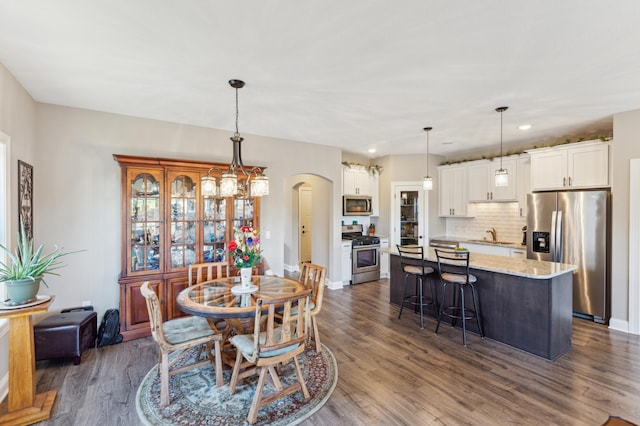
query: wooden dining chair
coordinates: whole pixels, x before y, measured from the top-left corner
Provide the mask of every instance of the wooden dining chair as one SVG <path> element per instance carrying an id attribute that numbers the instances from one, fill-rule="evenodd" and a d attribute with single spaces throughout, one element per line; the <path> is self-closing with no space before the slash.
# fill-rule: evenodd
<path id="1" fill-rule="evenodd" d="M 221 387 L 223 383 L 221 352 L 221 345 L 222 335 L 214 332 L 205 318 L 194 316 L 183 317 L 163 322 L 158 296 L 147 280 L 140 288 L 141 293 L 145 297 L 153 338 L 159 346 L 160 351 L 158 369 L 161 381 L 160 405 L 164 407 L 170 403 L 169 382 L 170 376 L 205 365 L 215 365 L 216 381 L 216 386 Z M 189 350 L 206 344 L 206 360 L 200 360 L 200 350 L 194 362 L 179 368 L 171 368 L 187 354 Z M 169 360 L 169 355 L 177 352 L 175 357 Z M 215 351 L 215 356 L 211 355 L 212 344 Z"/>
<path id="2" fill-rule="evenodd" d="M 189 286 L 203 282 L 212 280 L 215 278 L 229 277 L 229 266 L 227 262 L 210 262 L 208 263 L 202 263 L 189 265 L 188 274 L 188 284 Z M 214 269 L 217 274 L 213 275 Z"/>
<path id="3" fill-rule="evenodd" d="M 254 331 L 250 334 L 241 334 L 231 337 L 230 341 L 236 347 L 237 355 L 229 386 L 229 394 L 234 395 L 238 381 L 254 373 L 259 375 L 253 400 L 247 418 L 248 422 L 252 424 L 256 423 L 259 408 L 290 394 L 301 391 L 306 401 L 310 396 L 305 383 L 299 363 L 296 357 L 304 351 L 310 317 L 309 310 L 305 308 L 309 303 L 310 288 L 292 295 L 273 298 L 261 298 L 256 301 Z M 290 360 L 294 362 L 297 382 L 284 388 L 279 378 L 277 366 Z M 267 381 L 267 373 L 269 373 L 269 385 L 275 391 L 263 397 L 264 386 Z M 297 320 L 293 321 L 291 312 L 294 308 L 306 314 L 297 316 Z M 281 317 L 275 311 L 281 311 Z M 266 320 L 262 328 L 263 318 Z"/>
<path id="4" fill-rule="evenodd" d="M 303 284 L 306 288 L 311 290 L 311 294 L 309 306 L 311 319 L 309 340 L 313 339 L 315 346 L 316 352 L 320 353 L 322 351 L 319 330 L 318 331 L 317 315 L 321 312 L 323 298 L 326 269 L 321 266 L 309 263 L 302 263 L 301 270 L 298 281 Z M 295 311 L 294 315 L 298 313 Z"/>

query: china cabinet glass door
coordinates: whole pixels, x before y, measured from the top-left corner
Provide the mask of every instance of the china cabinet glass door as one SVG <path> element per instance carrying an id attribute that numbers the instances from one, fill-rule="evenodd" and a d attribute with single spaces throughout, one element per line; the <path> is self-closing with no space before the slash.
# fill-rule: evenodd
<path id="1" fill-rule="evenodd" d="M 227 231 L 226 218 L 227 199 L 223 198 L 204 198 L 203 202 L 204 208 L 204 231 L 203 244 L 204 262 L 220 262 L 226 260 L 226 251 L 225 251 Z"/>
<path id="2" fill-rule="evenodd" d="M 170 209 L 169 215 L 170 223 L 170 253 L 171 269 L 184 268 L 196 263 L 196 240 L 198 220 L 197 213 L 197 187 L 196 183 L 199 179 L 197 174 L 178 173 L 169 173 Z"/>
<path id="3" fill-rule="evenodd" d="M 254 199 L 250 198 L 246 199 L 242 198 L 243 199 L 234 199 L 234 221 L 233 225 L 235 229 L 239 229 L 243 226 L 253 226 L 254 214 Z"/>
<path id="4" fill-rule="evenodd" d="M 130 235 L 129 242 L 130 250 L 128 270 L 132 273 L 161 270 L 162 262 L 160 249 L 161 227 L 162 222 L 161 195 L 160 191 L 161 185 L 161 173 L 152 171 L 140 172 L 133 170 L 128 174 L 130 208 L 129 225 Z"/>

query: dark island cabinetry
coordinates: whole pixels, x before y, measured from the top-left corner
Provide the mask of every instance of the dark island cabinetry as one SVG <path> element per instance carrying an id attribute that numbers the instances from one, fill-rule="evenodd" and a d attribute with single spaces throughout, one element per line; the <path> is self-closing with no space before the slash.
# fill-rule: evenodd
<path id="1" fill-rule="evenodd" d="M 561 268 L 559 271 L 537 275 L 524 273 L 518 274 L 511 272 L 508 267 L 502 272 L 476 268 L 470 272 L 478 278 L 477 289 L 484 332 L 487 337 L 549 360 L 554 360 L 571 349 L 572 325 L 572 272 L 573 268 Z M 390 263 L 390 303 L 399 305 L 402 298 L 403 277 L 399 256 L 391 250 Z M 514 266 L 529 265 L 535 270 L 534 260 L 506 258 L 488 255 L 473 255 L 479 264 L 485 262 L 495 266 L 504 259 L 505 264 Z M 470 331 L 478 332 L 474 321 L 468 321 L 467 326 Z M 437 270 L 435 256 L 431 250 L 430 264 Z M 438 277 L 437 290 L 442 290 Z M 434 310 L 427 310 L 428 314 L 434 316 Z M 553 265 L 544 265 L 554 270 Z"/>

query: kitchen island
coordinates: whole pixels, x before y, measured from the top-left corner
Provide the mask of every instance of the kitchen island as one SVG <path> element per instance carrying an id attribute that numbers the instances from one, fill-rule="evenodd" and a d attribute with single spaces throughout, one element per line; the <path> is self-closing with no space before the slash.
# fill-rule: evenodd
<path id="1" fill-rule="evenodd" d="M 478 278 L 477 287 L 483 330 L 487 337 L 549 360 L 554 360 L 571 348 L 572 324 L 572 272 L 576 269 L 574 265 L 472 253 L 470 257 L 470 272 Z M 390 303 L 400 305 L 403 288 L 403 274 L 398 253 L 395 247 L 384 250 L 390 254 Z M 437 261 L 434 249 L 430 248 L 424 252 L 428 262 L 437 272 Z M 477 333 L 476 321 L 467 321 L 467 329 Z M 439 305 L 442 287 L 439 283 L 436 287 L 438 293 Z M 432 308 L 427 314 L 435 317 L 436 313 Z M 437 273 L 433 277 L 440 283 Z M 414 285 L 409 285 L 409 291 L 414 289 Z M 452 300 L 446 300 L 445 304 L 451 304 Z M 428 284 L 424 290 L 429 291 Z"/>

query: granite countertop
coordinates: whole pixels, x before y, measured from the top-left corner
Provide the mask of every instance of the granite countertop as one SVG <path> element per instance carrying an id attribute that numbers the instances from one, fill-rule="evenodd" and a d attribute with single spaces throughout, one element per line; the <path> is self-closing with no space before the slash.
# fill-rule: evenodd
<path id="1" fill-rule="evenodd" d="M 470 256 L 470 268 L 487 271 L 513 275 L 536 279 L 547 279 L 567 273 L 577 269 L 577 265 L 518 258 L 475 253 Z M 438 262 L 433 248 L 429 248 L 425 252 L 425 257 L 429 262 Z M 394 255 L 399 255 L 396 247 L 382 248 L 381 251 Z"/>
<path id="2" fill-rule="evenodd" d="M 506 242 L 502 241 L 497 243 L 494 243 L 489 240 L 479 239 L 472 239 L 460 237 L 445 237 L 442 236 L 438 237 L 432 237 L 431 239 L 443 240 L 448 241 L 455 242 L 459 244 L 478 244 L 492 246 L 506 247 L 511 248 L 526 249 L 526 245 L 521 244 L 521 242 Z"/>

